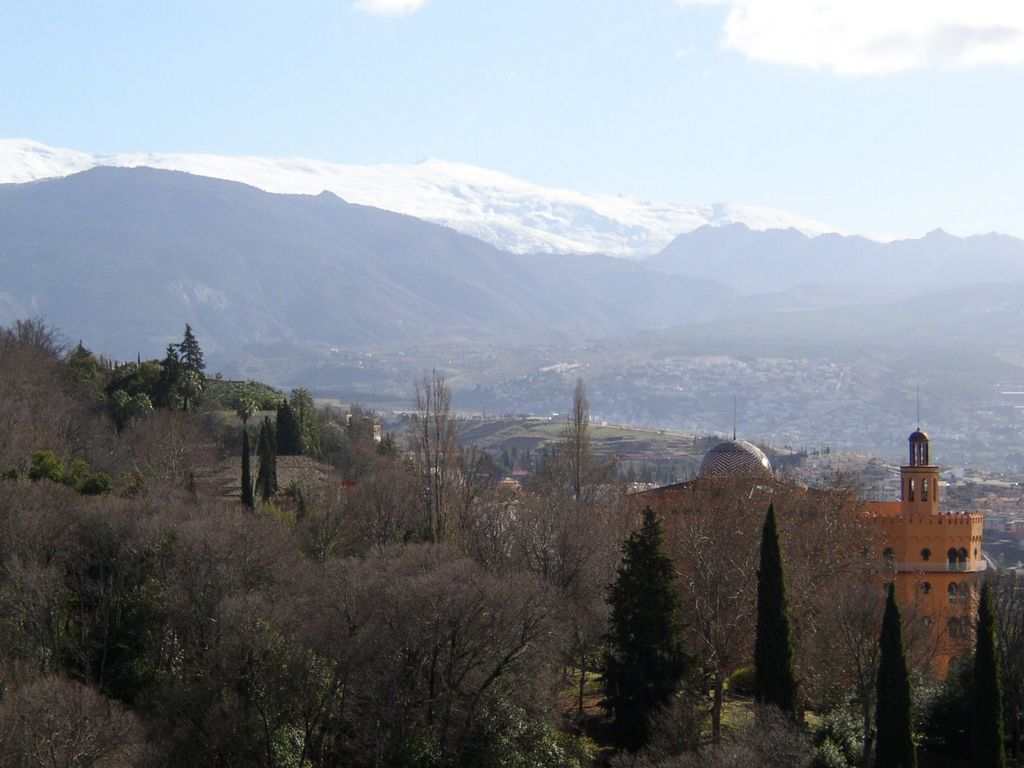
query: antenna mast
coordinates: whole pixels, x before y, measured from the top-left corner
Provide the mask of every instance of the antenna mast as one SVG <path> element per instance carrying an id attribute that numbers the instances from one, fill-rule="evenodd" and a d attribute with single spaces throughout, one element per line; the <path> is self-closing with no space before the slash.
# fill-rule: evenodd
<path id="1" fill-rule="evenodd" d="M 917 387 L 917 393 L 916 397 L 917 409 L 917 428 L 919 431 L 921 427 L 920 408 L 920 385 L 918 382 Z"/>

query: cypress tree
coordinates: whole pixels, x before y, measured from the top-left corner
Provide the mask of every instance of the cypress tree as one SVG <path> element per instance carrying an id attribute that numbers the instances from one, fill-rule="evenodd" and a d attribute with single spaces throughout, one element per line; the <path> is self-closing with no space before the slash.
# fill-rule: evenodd
<path id="1" fill-rule="evenodd" d="M 254 506 L 254 494 L 251 467 L 251 453 L 249 435 L 247 428 L 243 427 L 242 450 L 241 483 L 241 498 L 244 505 L 251 510 Z"/>
<path id="2" fill-rule="evenodd" d="M 602 659 L 602 678 L 606 695 L 604 705 L 611 713 L 620 743 L 629 750 L 637 750 L 649 740 L 652 715 L 670 702 L 689 663 L 680 642 L 678 613 L 680 601 L 675 583 L 675 569 L 671 560 L 662 550 L 662 531 L 660 522 L 652 510 L 648 507 L 644 512 L 640 531 L 632 533 L 623 546 L 623 556 L 609 594 L 611 613 L 609 630 L 606 636 L 607 648 Z"/>
<path id="3" fill-rule="evenodd" d="M 979 768 L 1006 768 L 1002 704 L 1002 688 L 998 650 L 995 637 L 995 623 L 990 584 L 986 579 L 982 587 L 978 615 L 974 670 L 973 745 L 973 765 Z"/>
<path id="4" fill-rule="evenodd" d="M 261 499 L 265 502 L 270 500 L 278 490 L 276 470 L 276 449 L 274 433 L 274 428 L 268 417 L 265 417 L 260 429 L 257 452 L 258 460 L 258 471 L 256 483 Z"/>
<path id="5" fill-rule="evenodd" d="M 286 399 L 279 404 L 277 412 L 276 425 L 277 451 L 279 455 L 293 456 L 302 454 L 302 441 L 301 428 L 294 411 Z"/>
<path id="6" fill-rule="evenodd" d="M 880 658 L 877 682 L 876 711 L 876 755 L 875 768 L 916 768 L 917 762 L 912 730 L 911 693 L 906 658 L 902 638 L 900 613 L 895 598 L 895 585 L 890 582 L 880 638 Z"/>
<path id="7" fill-rule="evenodd" d="M 756 637 L 755 646 L 755 697 L 758 703 L 773 705 L 788 713 L 796 715 L 797 699 L 797 686 L 794 670 L 794 656 L 786 597 L 784 572 L 773 505 L 770 505 L 763 527 L 760 554 L 760 566 L 757 573 L 758 584 Z"/>

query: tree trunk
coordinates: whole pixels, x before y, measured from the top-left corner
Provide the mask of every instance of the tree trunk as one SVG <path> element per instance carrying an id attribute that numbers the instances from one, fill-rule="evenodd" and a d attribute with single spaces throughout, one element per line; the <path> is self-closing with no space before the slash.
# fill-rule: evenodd
<path id="1" fill-rule="evenodd" d="M 577 718 L 582 720 L 584 713 L 584 698 L 586 679 L 586 657 L 585 653 L 581 652 L 580 657 L 579 676 L 578 699 Z"/>
<path id="2" fill-rule="evenodd" d="M 873 754 L 873 736 L 871 727 L 872 721 L 870 700 L 866 697 L 862 697 L 863 739 L 864 746 L 861 764 L 864 768 L 869 768 L 872 762 Z"/>
<path id="3" fill-rule="evenodd" d="M 713 743 L 719 743 L 721 738 L 721 719 L 723 706 L 724 692 L 724 677 L 721 670 L 716 670 L 714 674 L 714 692 L 712 712 L 712 739 Z"/>

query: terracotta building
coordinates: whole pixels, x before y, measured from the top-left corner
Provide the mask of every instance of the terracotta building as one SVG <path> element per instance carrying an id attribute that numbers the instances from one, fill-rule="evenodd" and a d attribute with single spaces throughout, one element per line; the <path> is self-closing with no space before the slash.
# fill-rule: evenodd
<path id="1" fill-rule="evenodd" d="M 986 563 L 982 555 L 983 514 L 976 512 L 943 512 L 940 508 L 939 468 L 931 463 L 929 437 L 919 429 L 909 436 L 909 463 L 901 467 L 901 499 L 893 502 L 867 502 L 864 513 L 879 532 L 878 554 L 887 572 L 886 579 L 895 579 L 898 602 L 904 606 L 914 606 L 914 613 L 931 626 L 938 650 L 937 672 L 944 676 L 951 660 L 970 651 L 974 609 Z"/>
<path id="2" fill-rule="evenodd" d="M 877 566 L 881 582 L 895 580 L 898 600 L 907 620 L 924 621 L 930 628 L 935 650 L 935 672 L 944 677 L 951 661 L 972 649 L 973 616 L 986 563 L 982 555 L 983 514 L 975 512 L 943 512 L 940 506 L 939 468 L 931 463 L 929 438 L 919 429 L 909 437 L 909 462 L 901 468 L 900 501 L 863 503 L 863 517 L 879 534 L 871 539 L 878 551 L 871 553 L 872 569 Z M 733 439 L 718 444 L 706 453 L 695 480 L 645 491 L 632 497 L 632 505 L 637 509 L 649 505 L 665 513 L 678 509 L 680 501 L 701 482 L 748 480 L 752 488 L 743 494 L 758 515 L 783 485 L 775 480 L 770 461 L 762 451 L 749 442 Z M 814 489 L 803 490 L 813 498 Z"/>

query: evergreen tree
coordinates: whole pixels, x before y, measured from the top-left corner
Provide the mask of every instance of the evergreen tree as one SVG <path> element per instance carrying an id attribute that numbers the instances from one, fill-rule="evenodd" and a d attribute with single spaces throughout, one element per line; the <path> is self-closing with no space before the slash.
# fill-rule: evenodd
<path id="1" fill-rule="evenodd" d="M 172 343 L 167 346 L 165 357 L 160 363 L 160 374 L 154 390 L 153 402 L 155 406 L 172 408 L 181 404 L 178 400 L 177 386 L 182 370 L 182 366 L 179 356 L 177 345 Z"/>
<path id="2" fill-rule="evenodd" d="M 397 458 L 400 454 L 398 447 L 394 440 L 392 432 L 386 433 L 378 446 L 378 453 L 382 456 L 393 458 Z"/>
<path id="3" fill-rule="evenodd" d="M 289 403 L 285 398 L 278 407 L 276 421 L 276 432 L 278 455 L 294 456 L 302 454 L 302 442 L 301 427 Z"/>
<path id="4" fill-rule="evenodd" d="M 917 762 L 912 730 L 911 693 L 905 651 L 902 639 L 901 620 L 895 597 L 895 585 L 890 582 L 880 638 L 880 657 L 877 681 L 876 712 L 876 768 L 916 768 Z"/>
<path id="5" fill-rule="evenodd" d="M 995 636 L 995 621 L 990 584 L 986 580 L 982 587 L 979 608 L 974 669 L 973 750 L 973 765 L 979 768 L 1006 768 L 1002 704 L 1002 683 L 1000 673 L 1000 663 Z"/>
<path id="6" fill-rule="evenodd" d="M 186 324 L 182 342 L 177 346 L 179 359 L 184 369 L 193 372 L 202 378 L 205 367 L 203 354 L 189 324 Z"/>
<path id="7" fill-rule="evenodd" d="M 251 510 L 254 506 L 254 493 L 251 468 L 251 453 L 249 435 L 247 428 L 243 427 L 242 448 L 241 487 L 241 496 L 243 504 Z"/>
<path id="8" fill-rule="evenodd" d="M 256 486 L 263 501 L 269 501 L 278 490 L 276 467 L 276 442 L 274 434 L 274 428 L 269 417 L 265 417 L 260 429 L 257 452 L 258 460 L 258 470 Z"/>
<path id="9" fill-rule="evenodd" d="M 623 548 L 623 557 L 610 591 L 611 618 L 602 665 L 602 678 L 606 695 L 604 704 L 613 716 L 616 731 L 623 746 L 632 751 L 641 747 L 649 740 L 651 718 L 671 700 L 689 663 L 679 639 L 678 611 L 680 602 L 675 583 L 675 569 L 671 560 L 662 550 L 662 525 L 652 510 L 644 510 L 641 530 L 630 535 Z"/>
<path id="10" fill-rule="evenodd" d="M 784 569 L 780 549 L 774 507 L 770 504 L 763 528 L 758 572 L 757 617 L 755 651 L 755 698 L 759 703 L 777 706 L 784 711 L 795 715 L 797 706 L 797 686 L 794 670 L 794 657 L 785 587 Z"/>

